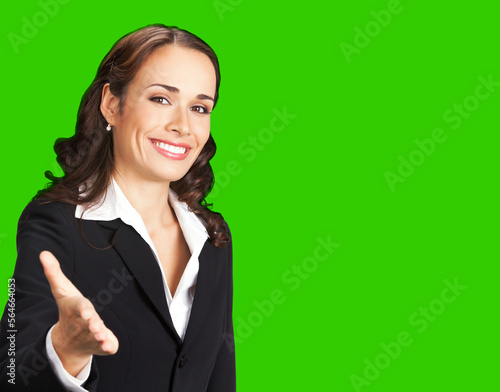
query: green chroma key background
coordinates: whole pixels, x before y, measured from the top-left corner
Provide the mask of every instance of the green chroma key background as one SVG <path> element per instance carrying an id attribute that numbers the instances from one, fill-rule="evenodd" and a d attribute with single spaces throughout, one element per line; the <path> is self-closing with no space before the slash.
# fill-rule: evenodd
<path id="1" fill-rule="evenodd" d="M 493 2 L 374 1 L 301 3 L 237 0 L 174 2 L 40 1 L 3 4 L 1 42 L 3 76 L 1 165 L 3 173 L 0 236 L 2 307 L 7 298 L 7 281 L 12 274 L 16 258 L 15 236 L 18 217 L 35 192 L 45 184 L 44 170 L 57 170 L 53 145 L 56 138 L 73 134 L 79 100 L 95 75 L 99 63 L 118 37 L 145 25 L 158 22 L 189 29 L 212 45 L 221 60 L 222 80 L 220 101 L 212 116 L 212 132 L 219 148 L 212 162 L 217 183 L 210 200 L 229 222 L 234 238 L 234 316 L 238 391 L 454 391 L 491 390 L 498 382 L 498 162 L 500 83 L 498 6 Z"/>

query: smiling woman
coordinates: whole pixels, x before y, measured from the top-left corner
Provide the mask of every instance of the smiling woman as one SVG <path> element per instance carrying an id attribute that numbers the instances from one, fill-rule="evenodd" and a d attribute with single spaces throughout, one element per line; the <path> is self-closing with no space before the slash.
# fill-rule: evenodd
<path id="1" fill-rule="evenodd" d="M 222 215 L 211 210 L 205 200 L 212 188 L 214 176 L 209 162 L 217 149 L 210 132 L 210 117 L 218 98 L 220 75 L 217 56 L 203 40 L 184 30 L 155 23 L 123 36 L 104 58 L 91 85 L 84 95 L 78 113 L 75 135 L 57 140 L 54 147 L 64 175 L 58 178 L 46 171 L 51 185 L 39 192 L 23 211 L 18 226 L 18 255 L 13 279 L 16 283 L 16 310 L 15 359 L 9 358 L 7 332 L 9 312 L 4 312 L 1 322 L 0 361 L 3 369 L 8 364 L 11 372 L 0 374 L 1 390 L 43 391 L 128 391 L 151 390 L 180 391 L 235 391 L 236 377 L 232 314 L 232 243 L 229 228 Z"/>
<path id="2" fill-rule="evenodd" d="M 122 123 L 130 117 L 140 116 L 146 125 L 149 116 L 154 112 L 151 124 L 161 116 L 163 123 L 153 125 L 158 129 L 168 127 L 167 121 L 184 121 L 182 114 L 190 110 L 189 120 L 198 133 L 203 123 L 208 137 L 202 149 L 191 153 L 189 171 L 176 179 L 172 179 L 170 186 L 189 207 L 205 221 L 214 245 L 221 246 L 228 241 L 227 231 L 220 215 L 208 209 L 204 199 L 213 186 L 213 174 L 209 161 L 215 153 L 216 148 L 214 140 L 209 131 L 210 119 L 192 115 L 212 111 L 217 102 L 220 79 L 219 62 L 213 50 L 202 40 L 184 30 L 151 25 L 122 37 L 113 47 L 100 64 L 96 77 L 82 99 L 78 114 L 75 135 L 68 139 L 57 139 L 55 147 L 58 161 L 66 174 L 63 178 L 55 178 L 47 171 L 46 176 L 52 180 L 52 186 L 38 194 L 75 204 L 94 202 L 105 190 L 114 167 L 117 150 L 114 146 L 119 140 L 115 137 L 117 132 L 111 137 L 101 134 L 106 125 L 118 127 L 111 121 L 119 116 Z M 95 177 L 95 181 L 85 197 L 77 190 L 80 185 L 86 183 Z M 114 105 L 113 112 L 105 106 L 108 100 Z M 173 81 L 183 82 L 185 86 L 175 86 Z M 195 100 L 186 107 L 187 99 Z M 130 132 L 132 127 L 126 127 L 125 132 Z M 170 106 L 169 110 L 159 106 Z M 172 82 L 158 83 L 163 80 Z M 146 113 L 141 113 L 146 108 Z"/>

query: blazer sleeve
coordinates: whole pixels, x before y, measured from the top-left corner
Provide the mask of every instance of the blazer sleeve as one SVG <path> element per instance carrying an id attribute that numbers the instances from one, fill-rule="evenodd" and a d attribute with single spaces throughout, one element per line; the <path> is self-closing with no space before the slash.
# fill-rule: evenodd
<path id="1" fill-rule="evenodd" d="M 0 391 L 41 391 L 68 392 L 50 367 L 45 346 L 46 333 L 58 320 L 58 309 L 39 259 L 40 251 L 50 250 L 61 264 L 61 269 L 69 279 L 73 281 L 74 265 L 74 252 L 71 226 L 73 222 L 68 219 L 69 214 L 64 212 L 65 205 L 58 202 L 43 204 L 44 198 L 28 203 L 19 220 L 16 240 L 17 244 L 17 260 L 12 280 L 15 286 L 14 299 L 14 308 L 10 308 L 15 315 L 14 322 L 8 317 L 9 301 L 5 308 L 0 324 L 0 369 L 9 369 L 15 364 L 15 384 L 6 370 L 0 374 Z M 94 360 L 90 375 L 83 387 L 91 391 L 96 391 L 98 375 Z"/>
<path id="2" fill-rule="evenodd" d="M 232 316 L 233 300 L 233 263 L 232 238 L 228 227 L 230 239 L 228 245 L 228 281 L 227 308 L 226 329 L 225 329 L 223 342 L 219 350 L 216 360 L 208 385 L 207 392 L 232 392 L 236 391 L 236 379 L 235 350 L 233 324 Z"/>

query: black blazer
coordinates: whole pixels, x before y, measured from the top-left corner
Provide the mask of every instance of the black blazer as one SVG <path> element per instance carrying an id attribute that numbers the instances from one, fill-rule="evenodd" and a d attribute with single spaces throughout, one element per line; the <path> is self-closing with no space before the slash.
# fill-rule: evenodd
<path id="1" fill-rule="evenodd" d="M 59 261 L 63 272 L 87 298 L 91 300 L 107 327 L 114 332 L 119 341 L 119 351 L 113 356 L 93 356 L 90 378 L 83 385 L 87 390 L 109 392 L 120 391 L 231 392 L 236 390 L 235 359 L 232 314 L 232 242 L 224 248 L 219 248 L 206 241 L 199 257 L 199 269 L 193 304 L 185 337 L 183 342 L 174 328 L 167 304 L 159 267 L 150 247 L 134 229 L 120 220 L 106 221 L 79 220 L 74 218 L 75 206 L 56 202 L 44 204 L 45 198 L 28 203 L 19 220 L 17 238 L 18 256 L 13 277 L 15 286 L 15 339 L 8 339 L 14 326 L 9 325 L 7 305 L 1 320 L 0 343 L 0 390 L 5 391 L 66 391 L 48 363 L 44 340 L 49 329 L 58 319 L 58 310 L 39 259 L 40 251 L 50 250 Z M 16 368 L 15 386 L 10 383 L 7 367 L 13 357 Z M 81 222 L 83 233 L 91 246 L 86 243 L 79 230 L 77 222 Z M 12 340 L 15 345 L 15 356 L 12 355 Z"/>

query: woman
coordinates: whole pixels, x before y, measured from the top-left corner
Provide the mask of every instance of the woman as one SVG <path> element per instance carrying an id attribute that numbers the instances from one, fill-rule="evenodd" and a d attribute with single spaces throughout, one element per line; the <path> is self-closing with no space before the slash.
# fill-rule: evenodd
<path id="1" fill-rule="evenodd" d="M 213 186 L 213 173 L 209 163 L 215 152 L 215 143 L 210 134 L 210 115 L 217 101 L 220 78 L 217 56 L 205 42 L 184 30 L 155 23 L 120 38 L 104 59 L 79 108 L 75 135 L 67 139 L 57 139 L 55 149 L 65 176 L 58 178 L 47 172 L 52 185 L 39 193 L 21 214 L 17 238 L 18 256 L 12 282 L 15 286 L 15 322 L 4 313 L 1 323 L 1 368 L 16 369 L 0 375 L 1 390 L 44 391 L 232 391 L 236 390 L 232 310 L 232 246 L 229 229 L 221 215 L 209 210 L 205 198 Z"/>

